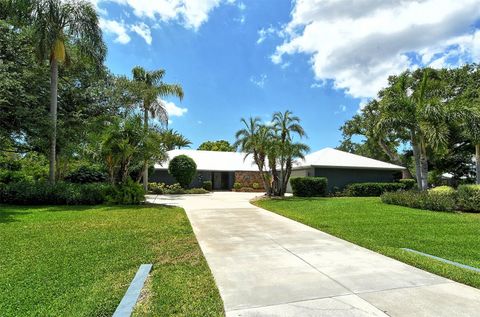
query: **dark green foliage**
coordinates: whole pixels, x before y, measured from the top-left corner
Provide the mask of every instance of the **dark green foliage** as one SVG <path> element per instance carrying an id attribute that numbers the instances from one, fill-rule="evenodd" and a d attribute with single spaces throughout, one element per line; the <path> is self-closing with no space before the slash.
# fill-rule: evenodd
<path id="1" fill-rule="evenodd" d="M 195 161 L 191 158 L 185 155 L 180 155 L 175 157 L 170 161 L 168 169 L 169 172 L 183 188 L 187 188 L 190 184 L 195 176 L 197 167 Z"/>
<path id="2" fill-rule="evenodd" d="M 211 191 L 213 187 L 212 186 L 212 182 L 210 181 L 204 181 L 203 184 L 203 188 L 208 191 Z"/>
<path id="3" fill-rule="evenodd" d="M 235 147 L 231 145 L 228 141 L 224 140 L 220 140 L 216 141 L 207 141 L 202 143 L 198 148 L 198 150 L 213 151 L 236 152 L 234 151 L 236 151 Z"/>
<path id="4" fill-rule="evenodd" d="M 404 185 L 404 189 L 406 190 L 410 190 L 414 188 L 417 184 L 415 179 L 400 179 L 399 182 Z"/>
<path id="5" fill-rule="evenodd" d="M 92 205 L 104 203 L 106 199 L 106 194 L 111 186 L 106 184 L 76 184 L 61 182 L 53 184 L 45 182 L 17 182 L 19 183 L 4 184 L 0 185 L 0 203 L 24 205 Z"/>
<path id="6" fill-rule="evenodd" d="M 80 183 L 78 184 L 92 183 L 105 182 L 107 177 L 105 173 L 98 170 L 98 169 L 87 166 L 82 166 L 77 169 L 66 176 L 65 180 L 72 183 Z"/>
<path id="7" fill-rule="evenodd" d="M 438 211 L 452 211 L 456 209 L 457 203 L 456 194 L 455 192 L 441 191 L 430 191 L 426 192 L 410 191 L 402 191 L 398 192 L 386 192 L 381 197 L 382 202 L 389 204 L 429 210 Z"/>
<path id="8" fill-rule="evenodd" d="M 460 209 L 467 211 L 480 212 L 480 185 L 462 185 L 458 187 L 457 197 L 458 195 L 458 205 Z"/>
<path id="9" fill-rule="evenodd" d="M 389 192 L 403 190 L 405 187 L 405 185 L 401 183 L 352 183 L 347 186 L 345 190 L 346 196 L 355 197 L 370 197 L 379 196 L 386 192 Z"/>
<path id="10" fill-rule="evenodd" d="M 328 183 L 327 178 L 321 177 L 295 177 L 290 179 L 290 182 L 294 196 L 305 197 L 315 197 L 326 196 L 327 192 L 327 185 Z"/>
<path id="11" fill-rule="evenodd" d="M 142 186 L 130 179 L 125 182 L 111 187 L 107 195 L 107 201 L 112 204 L 131 205 L 139 204 L 145 201 L 145 192 Z"/>

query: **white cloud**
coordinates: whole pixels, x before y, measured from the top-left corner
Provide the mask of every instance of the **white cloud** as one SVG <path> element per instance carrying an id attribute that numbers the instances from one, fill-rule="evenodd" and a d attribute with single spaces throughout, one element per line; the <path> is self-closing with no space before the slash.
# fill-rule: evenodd
<path id="1" fill-rule="evenodd" d="M 116 37 L 114 41 L 123 44 L 127 44 L 131 39 L 129 35 L 127 34 L 127 30 L 123 22 L 124 21 L 120 22 L 117 21 L 100 18 L 99 23 L 100 28 L 107 34 L 112 34 L 116 35 Z"/>
<path id="2" fill-rule="evenodd" d="M 472 26 L 480 17 L 480 0 L 423 0 L 413 1 L 391 0 L 340 0 L 336 1 L 322 0 L 295 0 L 291 15 L 291 21 L 281 29 L 287 39 L 279 46 L 271 57 L 273 63 L 281 64 L 285 56 L 300 53 L 310 55 L 316 81 L 331 79 L 335 88 L 344 89 L 347 94 L 357 98 L 374 97 L 380 88 L 386 85 L 387 76 L 396 74 L 408 68 L 419 67 L 413 56 L 420 59 L 424 65 L 430 65 L 434 67 L 455 66 L 463 62 L 471 60 L 476 61 L 480 60 L 480 31 L 472 32 Z M 258 43 L 264 42 L 267 32 L 259 33 Z"/>
<path id="3" fill-rule="evenodd" d="M 257 77 L 251 76 L 250 78 L 250 82 L 259 87 L 259 88 L 263 88 L 265 85 L 267 79 L 267 75 L 265 74 L 261 74 L 261 75 Z"/>
<path id="4" fill-rule="evenodd" d="M 361 113 L 371 99 L 372 98 L 361 98 L 360 102 L 359 103 L 359 107 L 357 111 L 357 113 Z"/>
<path id="5" fill-rule="evenodd" d="M 130 28 L 132 31 L 136 33 L 143 38 L 148 45 L 151 45 L 152 41 L 152 38 L 150 29 L 144 22 L 133 25 L 131 25 Z"/>
<path id="6" fill-rule="evenodd" d="M 313 83 L 309 86 L 312 88 L 320 88 L 325 87 L 326 83 L 326 80 L 322 80 L 322 81 Z"/>
<path id="7" fill-rule="evenodd" d="M 171 101 L 161 100 L 161 101 L 164 105 L 169 117 L 180 117 L 187 113 L 188 112 L 188 108 L 183 108 L 176 105 L 172 102 Z"/>
<path id="8" fill-rule="evenodd" d="M 277 30 L 272 26 L 267 27 L 269 28 L 263 28 L 258 31 L 258 38 L 256 42 L 258 44 L 260 44 L 266 40 L 267 38 L 268 37 L 277 33 Z"/>
<path id="9" fill-rule="evenodd" d="M 244 11 L 246 9 L 246 5 L 242 2 L 241 2 L 236 6 L 240 9 L 238 10 Z"/>
<path id="10" fill-rule="evenodd" d="M 177 21 L 186 27 L 196 30 L 204 23 L 208 20 L 208 16 L 211 11 L 222 3 L 232 4 L 236 1 L 224 0 L 141 0 L 93 0 L 98 3 L 103 2 L 113 2 L 132 8 L 135 16 L 139 18 L 148 18 L 154 21 L 159 19 L 164 22 Z"/>
<path id="11" fill-rule="evenodd" d="M 338 110 L 333 113 L 335 114 L 339 114 L 347 111 L 347 107 L 345 105 L 341 104 L 340 106 L 339 104 Z"/>
<path id="12" fill-rule="evenodd" d="M 197 124 L 201 125 L 202 123 L 203 125 L 203 121 L 199 120 L 198 119 Z"/>

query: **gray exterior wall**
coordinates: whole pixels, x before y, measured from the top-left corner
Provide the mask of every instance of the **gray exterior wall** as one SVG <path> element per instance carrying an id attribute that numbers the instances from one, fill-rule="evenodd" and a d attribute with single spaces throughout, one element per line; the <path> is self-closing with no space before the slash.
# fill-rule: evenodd
<path id="1" fill-rule="evenodd" d="M 307 176 L 326 177 L 328 181 L 328 191 L 331 192 L 334 188 L 343 189 L 350 183 L 369 182 L 394 182 L 394 174 L 399 172 L 392 171 L 369 169 L 359 169 L 337 168 L 306 168 L 304 169 L 298 169 L 292 171 L 291 177 L 303 177 Z M 292 193 L 290 182 L 287 187 L 287 192 Z"/>
<path id="2" fill-rule="evenodd" d="M 394 182 L 394 177 L 395 171 L 390 171 L 370 169 L 353 169 L 331 168 L 315 168 L 315 177 L 326 177 L 328 181 L 328 191 L 332 191 L 335 187 L 341 189 L 345 188 L 345 186 L 351 183 L 368 182 Z"/>
<path id="3" fill-rule="evenodd" d="M 232 189 L 234 181 L 234 172 L 223 172 L 201 171 L 197 171 L 197 173 L 194 177 L 189 187 L 192 188 L 198 188 L 203 186 L 203 181 L 212 181 L 215 190 L 228 189 Z M 149 177 L 149 182 L 161 182 L 170 185 L 176 183 L 176 180 L 169 174 L 167 170 L 162 170 L 156 169 Z M 219 183 L 219 179 L 221 179 L 223 173 L 228 174 L 227 184 L 223 184 Z"/>

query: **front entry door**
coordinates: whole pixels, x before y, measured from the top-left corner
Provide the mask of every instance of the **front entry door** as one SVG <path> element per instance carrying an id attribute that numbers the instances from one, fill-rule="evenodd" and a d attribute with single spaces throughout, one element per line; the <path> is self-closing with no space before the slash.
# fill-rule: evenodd
<path id="1" fill-rule="evenodd" d="M 228 190 L 229 188 L 229 173 L 227 172 L 214 172 L 212 177 L 213 189 L 216 190 Z"/>

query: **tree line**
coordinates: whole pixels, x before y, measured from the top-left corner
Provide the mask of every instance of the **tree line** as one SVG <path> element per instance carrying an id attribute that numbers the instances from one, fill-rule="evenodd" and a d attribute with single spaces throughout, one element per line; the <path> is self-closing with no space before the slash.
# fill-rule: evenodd
<path id="1" fill-rule="evenodd" d="M 480 185 L 480 66 L 476 64 L 468 64 L 456 69 L 442 69 L 422 68 L 412 71 L 408 70 L 398 75 L 389 77 L 387 87 L 379 91 L 377 97 L 369 101 L 363 109 L 341 127 L 343 138 L 340 149 L 375 158 L 387 160 L 393 163 L 410 167 L 403 174 L 403 178 L 416 178 L 419 189 L 426 190 L 443 173 L 450 172 L 457 181 L 467 181 L 474 176 L 472 165 L 475 160 L 476 182 Z M 364 140 L 355 142 L 355 136 L 362 136 Z"/>
<path id="2" fill-rule="evenodd" d="M 62 179 L 74 168 L 82 165 L 95 166 L 107 170 L 112 183 L 121 183 L 129 179 L 142 180 L 146 188 L 149 170 L 155 162 L 164 159 L 168 150 L 190 145 L 190 141 L 176 131 L 167 128 L 168 115 L 162 99 L 171 95 L 183 99 L 184 93 L 180 85 L 166 83 L 164 69 L 148 71 L 141 67 L 134 67 L 131 78 L 113 75 L 105 65 L 106 48 L 98 22 L 98 16 L 90 1 L 65 0 L 0 0 L 0 165 L 6 165 L 10 161 L 23 161 L 25 170 L 36 164 L 38 170 L 45 170 L 44 157 L 48 158 L 48 178 L 51 183 Z M 42 172 L 36 173 L 34 177 L 28 171 L 26 177 L 42 179 Z M 152 118 L 158 119 L 159 124 L 149 125 Z"/>

